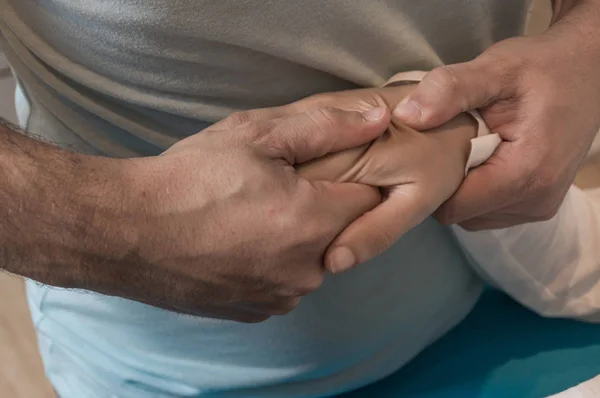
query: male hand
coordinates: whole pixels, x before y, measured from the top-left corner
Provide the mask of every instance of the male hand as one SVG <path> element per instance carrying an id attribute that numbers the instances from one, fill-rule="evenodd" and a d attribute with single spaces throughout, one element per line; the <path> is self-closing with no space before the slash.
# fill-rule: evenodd
<path id="1" fill-rule="evenodd" d="M 381 135 L 389 125 L 390 115 L 386 108 L 367 109 L 363 112 L 344 111 L 332 108 L 318 108 L 284 117 L 239 123 L 244 114 L 238 114 L 175 145 L 159 157 L 131 160 L 128 172 L 132 182 L 125 214 L 132 214 L 135 221 L 135 238 L 121 261 L 106 262 L 101 271 L 105 277 L 90 279 L 87 288 L 128 298 L 184 313 L 247 322 L 263 321 L 270 316 L 289 312 L 297 305 L 301 297 L 318 288 L 324 279 L 323 254 L 332 240 L 350 223 L 380 202 L 379 194 L 370 187 L 349 183 L 312 182 L 297 175 L 293 165 L 334 152 L 366 143 Z"/>
<path id="2" fill-rule="evenodd" d="M 384 200 L 379 206 L 360 217 L 344 230 L 331 244 L 325 257 L 325 265 L 331 272 L 342 272 L 383 252 L 405 233 L 423 221 L 454 193 L 464 178 L 464 171 L 471 145 L 470 140 L 476 136 L 476 123 L 470 116 L 460 115 L 444 126 L 421 133 L 401 124 L 393 123 L 384 134 L 371 143 L 330 154 L 324 157 L 300 164 L 296 167 L 300 175 L 313 181 L 354 182 L 373 186 L 374 192 L 378 189 L 384 194 Z M 327 106 L 351 110 L 367 109 L 371 107 L 394 107 L 415 88 L 407 85 L 395 87 L 353 90 L 315 95 L 285 106 L 245 112 L 237 123 L 264 118 L 280 117 L 320 106 Z"/>
<path id="3" fill-rule="evenodd" d="M 599 1 L 579 1 L 577 5 L 544 34 L 537 36 L 508 39 L 493 45 L 474 61 L 437 68 L 430 72 L 419 85 L 394 112 L 394 118 L 420 130 L 440 125 L 464 110 L 479 108 L 488 126 L 505 140 L 488 162 L 472 171 L 456 194 L 437 211 L 437 219 L 446 224 L 458 223 L 470 230 L 501 228 L 522 223 L 549 219 L 555 215 L 600 125 L 600 32 L 597 28 L 600 15 Z"/>

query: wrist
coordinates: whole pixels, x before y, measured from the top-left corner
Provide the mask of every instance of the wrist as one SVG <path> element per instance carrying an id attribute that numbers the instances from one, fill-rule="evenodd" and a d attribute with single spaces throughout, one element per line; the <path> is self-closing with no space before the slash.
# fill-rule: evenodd
<path id="1" fill-rule="evenodd" d="M 65 247 L 57 252 L 68 267 L 73 266 L 72 280 L 68 278 L 60 283 L 67 287 L 85 288 L 100 292 L 107 291 L 113 287 L 116 277 L 123 282 L 126 278 L 126 273 L 139 247 L 139 210 L 136 199 L 133 195 L 135 182 L 129 172 L 131 160 L 75 155 L 66 168 L 65 175 L 71 177 L 66 196 L 59 195 L 63 213 L 67 214 L 68 222 L 64 229 L 67 237 Z M 75 249 L 72 256 L 68 254 Z"/>
<path id="2" fill-rule="evenodd" d="M 471 152 L 472 142 L 471 140 L 477 137 L 478 123 L 469 114 L 461 113 L 453 119 L 440 127 L 424 132 L 425 133 L 433 133 L 432 135 L 440 144 L 440 149 L 450 156 L 454 156 L 454 164 L 460 165 L 460 171 L 463 176 Z"/>

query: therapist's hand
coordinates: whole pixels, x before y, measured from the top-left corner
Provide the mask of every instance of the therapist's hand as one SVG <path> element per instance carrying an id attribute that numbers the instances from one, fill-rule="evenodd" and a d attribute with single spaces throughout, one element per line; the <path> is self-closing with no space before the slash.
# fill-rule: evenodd
<path id="1" fill-rule="evenodd" d="M 366 143 L 381 135 L 390 122 L 389 111 L 385 108 L 371 108 L 358 112 L 320 107 L 282 117 L 240 122 L 240 114 L 233 115 L 225 121 L 177 143 L 161 156 L 129 160 L 128 168 L 131 184 L 126 190 L 128 197 L 124 214 L 132 214 L 136 226 L 128 235 L 131 245 L 126 254 L 110 261 L 103 261 L 84 287 L 96 291 L 128 298 L 184 313 L 247 322 L 256 322 L 291 311 L 303 297 L 319 287 L 324 277 L 323 255 L 331 241 L 349 224 L 379 203 L 379 193 L 362 184 L 309 181 L 296 173 L 294 165 L 334 152 Z"/>
<path id="2" fill-rule="evenodd" d="M 437 219 L 446 224 L 458 223 L 470 230 L 500 228 L 527 222 L 546 220 L 555 215 L 600 125 L 600 8 L 598 0 L 588 1 L 572 1 L 573 9 L 562 9 L 562 17 L 543 35 L 508 39 L 494 45 L 473 61 L 441 67 L 430 72 L 411 95 L 396 109 L 394 117 L 420 130 L 440 125 L 464 110 L 479 108 L 483 117 L 491 129 L 505 140 L 490 160 L 470 173 L 458 192 L 437 211 Z"/>

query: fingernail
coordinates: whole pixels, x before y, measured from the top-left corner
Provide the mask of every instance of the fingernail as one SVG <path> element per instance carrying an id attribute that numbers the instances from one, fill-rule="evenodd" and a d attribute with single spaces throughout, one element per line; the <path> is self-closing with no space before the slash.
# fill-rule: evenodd
<path id="1" fill-rule="evenodd" d="M 329 263 L 327 267 L 331 273 L 339 273 L 347 270 L 351 268 L 356 264 L 356 260 L 354 255 L 350 249 L 344 246 L 340 246 L 332 250 L 329 256 Z"/>
<path id="2" fill-rule="evenodd" d="M 402 120 L 411 121 L 416 121 L 420 119 L 422 111 L 419 105 L 413 100 L 409 97 L 405 97 L 397 106 L 394 110 L 393 113 L 394 116 Z"/>
<path id="3" fill-rule="evenodd" d="M 369 122 L 376 122 L 382 119 L 384 115 L 386 110 L 382 107 L 377 107 L 379 108 L 374 108 L 369 110 L 362 113 L 364 119 Z"/>

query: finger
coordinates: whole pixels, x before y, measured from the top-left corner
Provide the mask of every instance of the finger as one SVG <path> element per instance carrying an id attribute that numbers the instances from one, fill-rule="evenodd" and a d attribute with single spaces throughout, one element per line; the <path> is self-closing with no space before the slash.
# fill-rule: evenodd
<path id="1" fill-rule="evenodd" d="M 389 87 L 374 89 L 369 89 L 351 90 L 329 93 L 317 94 L 286 105 L 276 107 L 256 109 L 245 111 L 236 112 L 224 119 L 212 125 L 208 130 L 215 131 L 220 131 L 234 128 L 246 123 L 262 120 L 281 118 L 308 111 L 316 108 L 327 107 L 333 107 L 348 111 L 356 111 L 360 112 L 380 107 L 394 108 L 412 89 L 410 86 L 402 86 L 398 87 Z"/>
<path id="2" fill-rule="evenodd" d="M 324 181 L 314 181 L 300 180 L 313 187 L 316 197 L 311 203 L 307 203 L 318 224 L 321 225 L 327 221 L 333 239 L 337 235 L 352 222 L 381 203 L 381 195 L 378 188 L 356 183 L 335 183 Z"/>
<path id="3" fill-rule="evenodd" d="M 334 108 L 319 108 L 277 120 L 269 133 L 261 137 L 259 143 L 265 145 L 271 157 L 282 158 L 292 164 L 302 163 L 335 152 L 365 144 L 379 137 L 388 127 L 390 120 L 389 112 L 386 107 L 368 109 L 364 112 L 346 111 Z"/>
<path id="4" fill-rule="evenodd" d="M 408 85 L 391 87 L 351 90 L 329 93 L 319 94 L 303 99 L 292 104 L 285 111 L 298 113 L 321 107 L 333 107 L 344 110 L 361 112 L 372 108 L 381 107 L 387 107 L 392 109 L 405 97 L 414 89 L 416 85 Z"/>
<path id="5" fill-rule="evenodd" d="M 291 104 L 277 107 L 255 109 L 244 111 L 235 112 L 224 119 L 210 126 L 207 130 L 214 131 L 222 131 L 232 129 L 241 125 L 257 121 L 275 119 L 291 115 L 295 113 L 298 113 Z"/>
<path id="6" fill-rule="evenodd" d="M 438 67 L 429 72 L 418 85 L 393 111 L 393 117 L 405 123 L 418 130 L 422 130 L 436 127 L 450 120 L 460 113 L 465 111 L 484 107 L 503 96 L 506 89 L 506 81 L 505 74 L 495 73 L 496 68 L 489 58 L 481 56 L 469 62 Z"/>
<path id="7" fill-rule="evenodd" d="M 337 273 L 345 271 L 382 253 L 398 240 L 402 235 L 420 223 L 429 215 L 430 211 L 416 190 L 411 186 L 397 188 L 386 200 L 371 211 L 364 214 L 345 229 L 330 246 L 325 257 L 325 266 L 331 273 Z"/>
<path id="8" fill-rule="evenodd" d="M 508 163 L 504 161 L 502 152 L 498 152 L 489 161 L 469 172 L 468 176 L 453 196 L 438 208 L 434 215 L 437 220 L 444 225 L 457 224 L 507 206 L 511 204 L 516 200 L 523 189 L 523 178 L 528 172 L 515 161 Z M 501 144 L 500 151 L 505 144 Z"/>

